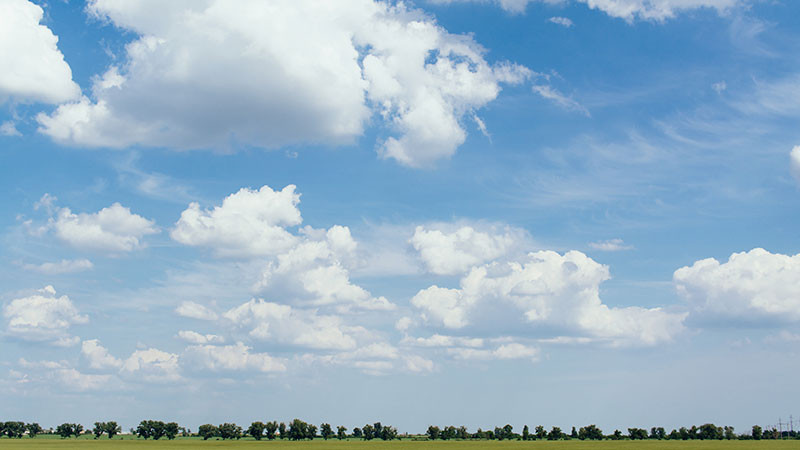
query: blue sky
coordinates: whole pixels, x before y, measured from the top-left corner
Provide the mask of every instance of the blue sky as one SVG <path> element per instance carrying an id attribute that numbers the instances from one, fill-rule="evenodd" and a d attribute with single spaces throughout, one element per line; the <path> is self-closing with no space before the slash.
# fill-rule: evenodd
<path id="1" fill-rule="evenodd" d="M 169 2 L 102 0 L 82 2 L 1 0 L 0 13 L 0 187 L 6 194 L 0 204 L 0 356 L 1 416 L 53 425 L 66 421 L 118 420 L 126 428 L 147 417 L 188 424 L 299 418 L 354 427 L 379 420 L 416 433 L 433 423 L 487 428 L 506 423 L 568 427 L 597 423 L 603 430 L 716 422 L 744 432 L 753 424 L 769 425 L 792 413 L 800 336 L 800 195 L 800 5 L 789 1 L 728 0 L 420 1 Z"/>

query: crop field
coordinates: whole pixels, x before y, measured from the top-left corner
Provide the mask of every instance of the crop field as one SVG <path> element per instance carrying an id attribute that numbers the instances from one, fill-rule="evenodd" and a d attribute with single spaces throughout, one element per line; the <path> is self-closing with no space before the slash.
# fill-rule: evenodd
<path id="1" fill-rule="evenodd" d="M 444 450 L 522 450 L 528 448 L 576 450 L 587 449 L 607 450 L 626 449 L 678 450 L 755 449 L 800 449 L 800 441 L 795 440 L 729 441 L 594 441 L 418 441 L 407 440 L 391 441 L 373 441 L 351 440 L 343 441 L 333 440 L 329 441 L 319 440 L 298 442 L 241 440 L 237 441 L 207 440 L 196 438 L 180 438 L 173 441 L 162 440 L 114 439 L 66 439 L 39 437 L 34 439 L 0 439 L 0 449 L 44 450 L 49 449 L 145 449 L 173 448 L 178 449 L 213 448 L 251 449 L 265 447 L 274 450 L 342 450 L 346 449 L 369 450 L 421 450 L 425 449 Z"/>

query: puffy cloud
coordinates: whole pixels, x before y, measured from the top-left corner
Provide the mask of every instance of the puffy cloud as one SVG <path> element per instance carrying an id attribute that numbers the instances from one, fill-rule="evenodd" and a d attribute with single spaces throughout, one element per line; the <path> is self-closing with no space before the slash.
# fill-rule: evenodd
<path id="1" fill-rule="evenodd" d="M 48 226 L 53 229 L 58 238 L 78 249 L 112 252 L 126 252 L 140 248 L 142 244 L 141 239 L 146 235 L 154 234 L 159 232 L 153 221 L 132 213 L 129 208 L 121 206 L 118 202 L 95 213 L 85 213 L 73 214 L 69 208 L 59 208 L 55 218 L 50 219 Z"/>
<path id="2" fill-rule="evenodd" d="M 633 249 L 634 246 L 626 245 L 622 239 L 616 238 L 608 240 L 593 242 L 588 244 L 591 249 L 602 251 L 617 251 L 628 250 Z"/>
<path id="3" fill-rule="evenodd" d="M 55 371 L 56 377 L 64 387 L 68 390 L 84 392 L 85 391 L 92 391 L 107 387 L 111 379 L 111 375 L 93 374 L 84 374 L 73 368 L 66 368 Z"/>
<path id="4" fill-rule="evenodd" d="M 179 367 L 179 358 L 177 354 L 170 353 L 152 348 L 134 351 L 130 357 L 125 360 L 120 370 L 120 374 L 132 380 L 138 380 L 152 382 L 168 382 L 177 381 L 181 379 Z"/>
<path id="5" fill-rule="evenodd" d="M 21 136 L 22 134 L 18 131 L 14 122 L 10 121 L 4 121 L 0 126 L 0 135 L 7 136 Z"/>
<path id="6" fill-rule="evenodd" d="M 184 301 L 176 308 L 175 312 L 181 316 L 201 320 L 215 320 L 219 317 L 214 311 L 198 303 L 190 301 Z"/>
<path id="7" fill-rule="evenodd" d="M 320 315 L 313 311 L 296 309 L 288 305 L 266 302 L 261 299 L 253 299 L 226 312 L 223 317 L 238 327 L 248 329 L 251 337 L 260 340 L 270 341 L 315 349 L 334 350 L 348 350 L 356 347 L 356 335 L 367 333 L 363 327 L 352 327 L 344 325 L 338 316 Z"/>
<path id="8" fill-rule="evenodd" d="M 79 272 L 92 269 L 94 266 L 88 259 L 70 260 L 63 259 L 58 262 L 46 262 L 38 265 L 30 264 L 22 265 L 27 270 L 28 270 L 50 275 L 73 273 Z"/>
<path id="9" fill-rule="evenodd" d="M 211 247 L 221 256 L 255 256 L 274 255 L 290 248 L 296 243 L 297 238 L 284 228 L 302 223 L 300 212 L 297 208 L 300 197 L 295 191 L 295 185 L 289 185 L 280 191 L 273 191 L 268 185 L 256 190 L 244 188 L 224 199 L 222 205 L 203 211 L 197 203 L 193 203 L 183 212 L 171 234 L 172 238 L 186 245 Z"/>
<path id="10" fill-rule="evenodd" d="M 416 227 L 414 234 L 410 241 L 415 250 L 419 252 L 421 258 L 430 272 L 441 275 L 451 275 L 464 273 L 472 267 L 498 258 L 509 252 L 512 248 L 521 244 L 526 239 L 526 233 L 521 230 L 512 229 L 507 227 L 503 230 L 492 227 L 486 231 L 480 231 L 471 226 L 461 226 L 456 229 L 453 225 L 440 224 L 427 227 L 421 226 Z"/>
<path id="11" fill-rule="evenodd" d="M 37 101 L 49 103 L 59 103 L 74 99 L 80 95 L 80 88 L 73 82 L 71 70 L 57 46 L 58 39 L 48 27 L 40 24 L 44 13 L 41 7 L 27 0 L 6 0 L 0 3 L 0 67 L 4 67 L 0 74 L 0 105 L 10 98 L 16 101 Z M 3 124 L 3 134 L 10 135 L 7 131 L 14 130 L 12 123 L 10 128 Z"/>
<path id="12" fill-rule="evenodd" d="M 573 0 L 585 4 L 590 8 L 599 10 L 613 17 L 620 18 L 630 21 L 637 19 L 662 21 L 671 18 L 680 13 L 696 9 L 705 8 L 715 9 L 719 12 L 723 12 L 739 4 L 746 3 L 746 0 Z M 520 13 L 524 12 L 528 4 L 537 2 L 558 4 L 564 0 L 428 0 L 434 3 L 481 2 L 491 2 L 496 3 L 503 9 L 512 13 Z"/>
<path id="13" fill-rule="evenodd" d="M 171 2 L 169 8 L 156 1 L 92 0 L 87 11 L 139 36 L 126 47 L 125 63 L 111 67 L 94 81 L 92 97 L 61 105 L 52 115 L 39 114 L 40 130 L 59 142 L 78 145 L 120 147 L 135 145 L 182 148 L 225 148 L 236 143 L 270 148 L 312 142 L 340 145 L 354 142 L 376 111 L 394 134 L 379 144 L 379 154 L 411 166 L 423 166 L 452 155 L 467 135 L 460 121 L 496 98 L 503 83 L 519 83 L 531 73 L 526 68 L 510 64 L 490 65 L 483 56 L 484 50 L 468 36 L 450 34 L 427 15 L 402 4 L 373 0 L 351 0 L 333 3 L 312 0 L 244 1 L 233 7 L 225 1 Z"/>
<path id="14" fill-rule="evenodd" d="M 800 146 L 795 146 L 790 154 L 790 160 L 791 172 L 794 177 L 799 184 L 800 182 Z"/>
<path id="15" fill-rule="evenodd" d="M 225 339 L 221 336 L 216 335 L 212 334 L 201 334 L 194 331 L 186 330 L 182 330 L 178 332 L 178 337 L 183 340 L 189 343 L 194 344 L 202 345 L 207 344 L 214 344 L 223 343 Z"/>
<path id="16" fill-rule="evenodd" d="M 477 349 L 471 348 L 449 348 L 447 351 L 457 359 L 463 359 L 468 360 L 472 359 L 481 360 L 491 360 L 496 359 L 500 360 L 521 359 L 530 359 L 537 362 L 540 352 L 538 348 L 526 346 L 521 343 L 511 343 L 503 344 L 492 350 Z"/>
<path id="17" fill-rule="evenodd" d="M 89 363 L 89 367 L 95 369 L 119 368 L 122 366 L 123 362 L 109 353 L 107 349 L 100 344 L 99 340 L 93 339 L 95 340 L 87 340 L 82 342 L 81 350 L 81 354 L 86 358 Z"/>
<path id="18" fill-rule="evenodd" d="M 497 320 L 510 329 L 516 327 L 526 333 L 538 330 L 565 330 L 615 345 L 652 345 L 670 340 L 684 329 L 685 313 L 671 313 L 658 308 L 625 307 L 621 308 L 610 307 L 602 303 L 599 296 L 599 285 L 609 278 L 608 268 L 577 251 L 570 251 L 563 255 L 550 251 L 533 252 L 518 260 L 502 263 L 496 262 L 473 268 L 470 273 L 461 279 L 459 290 L 432 286 L 417 293 L 411 300 L 412 305 L 421 310 L 423 319 L 450 329 L 459 329 L 467 326 L 493 328 L 492 320 Z"/>
<path id="19" fill-rule="evenodd" d="M 79 314 L 78 310 L 66 295 L 57 298 L 55 289 L 51 286 L 47 286 L 33 295 L 13 300 L 3 308 L 4 316 L 8 322 L 7 333 L 12 336 L 31 341 L 48 342 L 56 345 L 65 346 L 73 345 L 79 342 L 79 338 L 69 336 L 68 331 L 73 324 L 83 324 L 88 322 L 88 317 Z"/>
<path id="20" fill-rule="evenodd" d="M 196 203 L 184 211 L 172 232 L 173 239 L 188 245 L 200 245 L 210 247 L 220 256 L 233 257 L 268 257 L 268 262 L 254 288 L 259 292 L 287 298 L 296 303 L 318 306 L 335 306 L 341 310 L 356 308 L 376 310 L 389 310 L 396 307 L 383 297 L 373 297 L 368 291 L 351 282 L 348 267 L 355 261 L 357 244 L 347 227 L 335 225 L 326 230 L 303 227 L 293 234 L 287 227 L 300 225 L 302 221 L 297 205 L 300 197 L 292 184 L 279 191 L 274 191 L 267 185 L 257 190 L 243 189 L 227 197 L 220 206 L 202 212 Z"/>
<path id="21" fill-rule="evenodd" d="M 425 347 L 463 347 L 476 348 L 483 347 L 484 343 L 484 340 L 480 338 L 460 337 L 435 334 L 428 338 L 421 338 L 423 337 L 413 338 L 407 337 L 401 342 L 404 344 Z"/>
<path id="22" fill-rule="evenodd" d="M 263 372 L 277 372 L 286 370 L 285 364 L 279 359 L 274 358 L 265 353 L 250 353 L 251 348 L 238 341 L 235 345 L 224 346 L 204 345 L 196 345 L 188 347 L 181 358 L 191 365 L 213 371 L 230 371 L 253 370 Z"/>
<path id="23" fill-rule="evenodd" d="M 683 267 L 675 271 L 673 278 L 678 292 L 688 300 L 697 313 L 711 320 L 720 319 L 733 319 L 741 321 L 758 321 L 762 320 L 791 321 L 795 322 L 800 320 L 800 285 L 797 280 L 800 279 L 800 254 L 792 256 L 771 253 L 759 247 L 748 252 L 736 253 L 732 254 L 727 262 L 721 263 L 713 258 L 696 261 L 692 266 Z"/>

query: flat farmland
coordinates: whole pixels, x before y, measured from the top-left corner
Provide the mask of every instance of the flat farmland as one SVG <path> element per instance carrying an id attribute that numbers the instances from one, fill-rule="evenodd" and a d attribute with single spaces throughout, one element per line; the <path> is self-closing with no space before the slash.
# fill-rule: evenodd
<path id="1" fill-rule="evenodd" d="M 274 450 L 342 450 L 347 449 L 370 450 L 421 450 L 425 449 L 444 450 L 452 449 L 479 450 L 521 450 L 529 448 L 560 450 L 595 450 L 640 449 L 662 450 L 771 449 L 800 449 L 800 441 L 795 440 L 759 441 L 579 441 L 416 441 L 409 440 L 389 441 L 372 441 L 366 442 L 361 440 L 329 441 L 320 440 L 295 442 L 242 440 L 234 441 L 211 440 L 205 441 L 195 438 L 184 438 L 171 441 L 163 440 L 159 441 L 130 439 L 91 439 L 26 438 L 22 439 L 0 439 L 0 449 L 28 449 L 32 450 L 61 449 L 150 449 L 169 448 L 182 449 L 205 448 L 229 448 L 233 449 L 265 447 Z"/>

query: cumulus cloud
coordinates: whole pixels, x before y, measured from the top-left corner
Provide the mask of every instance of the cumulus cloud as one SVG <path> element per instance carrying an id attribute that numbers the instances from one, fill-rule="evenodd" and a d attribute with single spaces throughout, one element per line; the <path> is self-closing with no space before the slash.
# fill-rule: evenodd
<path id="1" fill-rule="evenodd" d="M 238 371 L 249 370 L 263 372 L 279 372 L 287 370 L 284 362 L 265 353 L 250 353 L 251 348 L 238 341 L 236 344 L 227 346 L 199 345 L 189 346 L 182 355 L 181 360 L 193 367 L 216 371 Z"/>
<path id="2" fill-rule="evenodd" d="M 715 9 L 719 12 L 723 12 L 739 4 L 746 3 L 746 0 L 574 0 L 572 1 L 586 4 L 589 8 L 601 11 L 612 17 L 621 18 L 629 22 L 637 19 L 661 21 L 674 17 L 678 14 L 691 10 L 703 8 Z M 434 3 L 444 4 L 462 2 L 490 2 L 495 3 L 505 10 L 512 13 L 523 13 L 529 3 L 540 2 L 553 4 L 560 3 L 564 0 L 428 0 Z"/>
<path id="3" fill-rule="evenodd" d="M 421 226 L 416 227 L 414 234 L 410 241 L 414 249 L 418 251 L 421 258 L 430 272 L 440 275 L 452 275 L 464 273 L 472 267 L 501 257 L 526 240 L 527 236 L 525 232 L 521 230 L 506 228 L 501 230 L 496 227 L 491 227 L 485 231 L 480 231 L 471 226 L 464 226 L 456 227 L 452 225 L 438 224 L 427 227 Z"/>
<path id="4" fill-rule="evenodd" d="M 184 301 L 176 308 L 175 312 L 181 316 L 201 320 L 215 320 L 219 317 L 214 311 L 198 303 L 190 301 Z"/>
<path id="5" fill-rule="evenodd" d="M 194 331 L 188 330 L 182 330 L 178 332 L 178 337 L 183 340 L 189 343 L 194 344 L 200 345 L 211 344 L 217 344 L 222 343 L 226 340 L 221 336 L 210 334 L 204 334 L 198 333 Z"/>
<path id="6" fill-rule="evenodd" d="M 709 320 L 719 320 L 756 321 L 766 320 L 800 322 L 800 285 L 797 281 L 800 277 L 800 254 L 792 256 L 771 253 L 759 247 L 748 252 L 733 253 L 727 261 L 722 263 L 713 258 L 696 261 L 692 266 L 683 267 L 675 271 L 673 278 L 679 294 L 686 298 L 697 314 Z"/>
<path id="7" fill-rule="evenodd" d="M 292 184 L 279 191 L 274 191 L 268 186 L 264 186 L 258 190 L 243 188 L 225 198 L 222 205 L 208 210 L 201 210 L 199 204 L 191 203 L 188 209 L 184 210 L 171 233 L 172 238 L 186 245 L 210 247 L 221 256 L 258 256 L 275 255 L 294 246 L 298 238 L 289 232 L 285 227 L 298 225 L 303 221 L 297 207 L 300 197 Z"/>
<path id="8" fill-rule="evenodd" d="M 107 349 L 100 344 L 99 340 L 95 339 L 93 340 L 86 340 L 82 342 L 81 349 L 81 353 L 83 356 L 89 363 L 89 367 L 95 369 L 121 368 L 123 362 L 109 353 Z"/>
<path id="9" fill-rule="evenodd" d="M 795 146 L 790 154 L 790 160 L 791 172 L 797 182 L 800 183 L 800 146 Z"/>
<path id="10" fill-rule="evenodd" d="M 417 293 L 411 300 L 412 305 L 421 311 L 422 318 L 432 324 L 451 329 L 461 329 L 469 326 L 486 328 L 518 326 L 520 330 L 531 332 L 538 330 L 566 330 L 579 336 L 584 336 L 615 345 L 651 345 L 671 340 L 684 329 L 685 313 L 671 313 L 658 308 L 610 307 L 602 303 L 599 294 L 599 285 L 609 278 L 609 269 L 576 250 L 562 255 L 548 250 L 531 253 L 520 259 L 502 263 L 496 262 L 473 268 L 460 282 L 460 289 L 451 289 L 432 286 Z M 498 320 L 502 325 L 492 324 L 492 320 Z"/>
<path id="11" fill-rule="evenodd" d="M 57 46 L 58 39 L 47 26 L 39 24 L 43 16 L 43 11 L 41 7 L 27 0 L 6 0 L 0 3 L 0 67 L 4 67 L 0 74 L 0 105 L 9 99 L 16 101 L 36 101 L 48 103 L 59 103 L 75 99 L 80 95 L 80 88 L 73 82 L 71 70 Z M 0 129 L 5 134 L 10 136 L 9 131 L 16 131 L 12 123 L 6 122 Z"/>
<path id="12" fill-rule="evenodd" d="M 0 126 L 0 135 L 12 137 L 17 136 L 23 135 L 18 131 L 14 122 L 10 121 L 4 121 Z"/>
<path id="13" fill-rule="evenodd" d="M 618 238 L 608 240 L 593 242 L 588 244 L 591 249 L 602 251 L 620 251 L 633 249 L 634 246 L 626 245 L 623 240 Z"/>
<path id="14" fill-rule="evenodd" d="M 26 264 L 22 267 L 28 270 L 50 275 L 73 273 L 79 272 L 92 269 L 94 266 L 88 259 L 70 260 L 64 259 L 58 262 L 46 262 L 38 265 L 32 264 Z"/>
<path id="15" fill-rule="evenodd" d="M 377 145 L 380 155 L 410 166 L 424 166 L 452 155 L 467 136 L 461 120 L 496 98 L 503 84 L 520 83 L 530 74 L 526 68 L 506 63 L 491 65 L 484 59 L 484 51 L 470 36 L 450 34 L 432 18 L 401 3 L 367 0 L 328 3 L 309 0 L 284 0 L 273 2 L 242 2 L 233 7 L 221 0 L 171 3 L 168 8 L 156 1 L 92 0 L 87 11 L 139 36 L 126 46 L 125 62 L 111 67 L 94 81 L 91 96 L 61 105 L 53 114 L 39 114 L 40 131 L 65 144 L 124 148 L 133 145 L 178 148 L 229 148 L 232 143 L 271 148 L 306 142 L 338 145 L 354 143 L 374 115 L 379 115 L 391 133 Z"/>
<path id="16" fill-rule="evenodd" d="M 303 220 L 297 207 L 300 197 L 292 184 L 279 191 L 274 191 L 267 185 L 258 190 L 242 189 L 224 199 L 222 205 L 203 211 L 194 203 L 184 212 L 170 235 L 180 243 L 211 248 L 217 255 L 225 257 L 267 257 L 267 262 L 255 287 L 256 291 L 290 299 L 293 303 L 318 306 L 335 306 L 343 311 L 352 308 L 379 310 L 390 310 L 396 307 L 383 297 L 373 297 L 368 291 L 350 281 L 350 268 L 356 257 L 357 244 L 347 227 L 335 225 L 326 230 L 306 226 L 294 232 L 287 227 L 299 226 Z"/>
<path id="17" fill-rule="evenodd" d="M 7 334 L 24 340 L 50 343 L 61 346 L 70 346 L 78 343 L 79 339 L 68 334 L 69 327 L 76 324 L 84 324 L 88 322 L 88 317 L 80 314 L 72 302 L 66 295 L 57 298 L 55 289 L 51 286 L 47 286 L 31 296 L 14 299 L 2 309 L 7 322 Z"/>
<path id="18" fill-rule="evenodd" d="M 68 208 L 59 208 L 54 205 L 55 198 L 45 194 L 37 205 L 37 209 L 42 206 L 50 212 L 55 212 L 55 217 L 50 218 L 46 227 L 42 231 L 52 230 L 59 239 L 76 248 L 83 250 L 100 251 L 114 253 L 131 251 L 142 247 L 142 238 L 147 235 L 155 234 L 159 232 L 154 222 L 131 212 L 129 208 L 116 203 L 95 213 L 83 213 L 75 214 Z"/>
<path id="19" fill-rule="evenodd" d="M 223 317 L 233 323 L 236 327 L 248 330 L 248 334 L 254 339 L 315 349 L 330 350 L 349 350 L 356 347 L 356 337 L 368 333 L 363 327 L 354 327 L 345 325 L 339 316 L 321 315 L 312 310 L 304 310 L 293 308 L 289 305 L 267 302 L 261 299 L 253 299 L 226 312 Z"/>
<path id="20" fill-rule="evenodd" d="M 128 379 L 135 380 L 153 382 L 173 382 L 181 379 L 178 355 L 153 348 L 147 348 L 149 349 L 137 350 L 130 355 L 123 363 L 119 373 Z"/>

